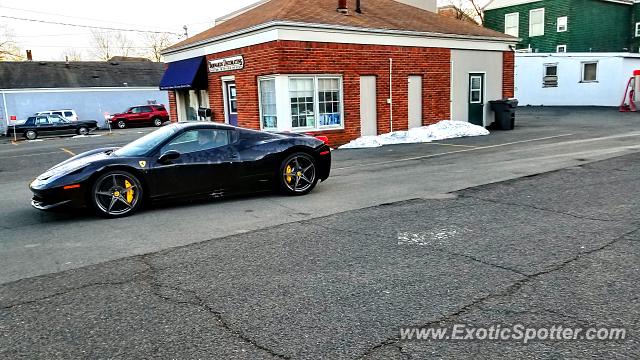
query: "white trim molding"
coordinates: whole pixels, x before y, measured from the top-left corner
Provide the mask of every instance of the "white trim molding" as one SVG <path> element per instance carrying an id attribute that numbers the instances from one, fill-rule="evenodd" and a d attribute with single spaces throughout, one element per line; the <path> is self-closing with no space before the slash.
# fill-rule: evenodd
<path id="1" fill-rule="evenodd" d="M 509 46 L 517 44 L 519 39 L 506 36 L 489 37 L 427 32 L 362 28 L 345 26 L 333 26 L 322 24 L 316 24 L 279 21 L 263 24 L 250 28 L 175 48 L 166 49 L 163 53 L 166 62 L 173 62 L 190 58 L 212 54 L 279 40 L 309 41 L 314 42 L 363 44 L 370 45 L 412 46 L 417 47 L 436 47 L 458 49 L 509 51 Z"/>

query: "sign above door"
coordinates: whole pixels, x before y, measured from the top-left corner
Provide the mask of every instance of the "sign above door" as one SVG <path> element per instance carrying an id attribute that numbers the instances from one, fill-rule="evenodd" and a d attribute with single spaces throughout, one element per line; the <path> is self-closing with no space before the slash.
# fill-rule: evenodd
<path id="1" fill-rule="evenodd" d="M 244 59 L 242 55 L 231 57 L 221 59 L 211 60 L 209 62 L 209 72 L 213 73 L 237 70 L 240 70 L 244 68 Z"/>

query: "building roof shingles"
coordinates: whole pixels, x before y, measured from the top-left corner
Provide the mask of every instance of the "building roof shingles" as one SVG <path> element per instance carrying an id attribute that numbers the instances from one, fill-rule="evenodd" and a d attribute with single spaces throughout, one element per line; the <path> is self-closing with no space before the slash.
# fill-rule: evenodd
<path id="1" fill-rule="evenodd" d="M 58 88 L 112 87 L 158 87 L 164 72 L 164 64 L 152 62 L 73 62 L 68 63 L 62 62 L 50 62 L 24 61 L 22 62 L 0 62 L 0 89 Z"/>
<path id="2" fill-rule="evenodd" d="M 511 39 L 508 35 L 463 21 L 442 16 L 435 13 L 417 8 L 392 0 L 362 0 L 362 15 L 355 12 L 355 0 L 348 0 L 349 15 L 345 15 L 336 11 L 338 0 L 271 0 L 267 2 L 168 48 L 164 51 L 169 51 L 263 24 L 273 22 L 289 22 L 352 27 L 366 29 L 375 29 L 418 32 L 476 37 Z"/>

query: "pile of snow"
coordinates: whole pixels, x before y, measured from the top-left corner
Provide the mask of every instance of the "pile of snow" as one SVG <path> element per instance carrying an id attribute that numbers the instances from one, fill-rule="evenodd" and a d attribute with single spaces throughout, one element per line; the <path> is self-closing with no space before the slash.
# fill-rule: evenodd
<path id="1" fill-rule="evenodd" d="M 370 148 L 379 147 L 384 145 L 418 143 L 423 143 L 454 138 L 489 135 L 489 131 L 482 127 L 466 122 L 445 120 L 432 125 L 411 129 L 407 131 L 398 131 L 375 136 L 365 136 L 354 140 L 340 147 L 340 149 L 347 149 Z"/>

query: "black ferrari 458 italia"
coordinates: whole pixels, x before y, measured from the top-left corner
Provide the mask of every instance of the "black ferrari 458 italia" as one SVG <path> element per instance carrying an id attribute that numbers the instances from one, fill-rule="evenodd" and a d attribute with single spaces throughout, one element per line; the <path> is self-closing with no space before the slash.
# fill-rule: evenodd
<path id="1" fill-rule="evenodd" d="M 119 217 L 133 214 L 143 203 L 177 199 L 216 197 L 238 193 L 261 191 L 276 188 L 290 195 L 303 195 L 308 193 L 316 186 L 317 182 L 326 180 L 330 174 L 331 158 L 330 149 L 321 139 L 301 134 L 269 133 L 211 123 L 189 123 L 166 126 L 121 148 L 106 148 L 93 150 L 76 156 L 51 168 L 31 183 L 30 188 L 34 194 L 32 205 L 39 210 L 47 210 L 63 205 L 94 208 L 98 214 L 107 217 Z"/>

